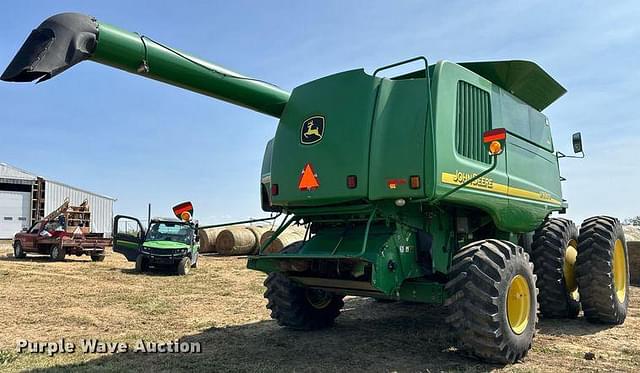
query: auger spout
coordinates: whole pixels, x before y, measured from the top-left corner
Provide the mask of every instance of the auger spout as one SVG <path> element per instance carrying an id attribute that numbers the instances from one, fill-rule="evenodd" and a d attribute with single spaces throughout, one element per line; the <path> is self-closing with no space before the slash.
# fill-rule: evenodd
<path id="1" fill-rule="evenodd" d="M 280 116 L 289 98 L 289 93 L 271 84 L 258 79 L 250 78 L 164 45 L 145 36 L 124 30 L 98 21 L 93 17 L 76 13 L 63 13 L 50 17 L 31 33 L 0 78 L 5 81 L 14 82 L 44 81 L 57 75 L 76 64 L 85 60 L 90 60 L 117 68 L 128 72 L 163 82 L 238 105 L 262 113 L 276 117 Z"/>

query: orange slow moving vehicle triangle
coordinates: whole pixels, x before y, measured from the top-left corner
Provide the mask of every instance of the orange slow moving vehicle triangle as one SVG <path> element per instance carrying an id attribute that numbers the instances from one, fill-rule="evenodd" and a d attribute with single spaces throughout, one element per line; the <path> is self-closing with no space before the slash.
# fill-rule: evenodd
<path id="1" fill-rule="evenodd" d="M 311 190 L 315 189 L 319 187 L 319 183 L 317 178 L 310 163 L 307 163 L 304 168 L 298 186 L 300 190 Z"/>

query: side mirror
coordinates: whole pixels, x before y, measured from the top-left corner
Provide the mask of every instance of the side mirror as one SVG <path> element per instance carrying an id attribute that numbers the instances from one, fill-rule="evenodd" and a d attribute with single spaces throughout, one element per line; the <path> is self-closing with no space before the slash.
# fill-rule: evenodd
<path id="1" fill-rule="evenodd" d="M 579 153 L 583 152 L 583 146 L 582 144 L 581 133 L 579 132 L 572 134 L 572 141 L 574 153 Z"/>
<path id="2" fill-rule="evenodd" d="M 23 227 L 21 230 L 21 233 L 25 233 L 29 230 L 28 229 L 27 227 Z"/>

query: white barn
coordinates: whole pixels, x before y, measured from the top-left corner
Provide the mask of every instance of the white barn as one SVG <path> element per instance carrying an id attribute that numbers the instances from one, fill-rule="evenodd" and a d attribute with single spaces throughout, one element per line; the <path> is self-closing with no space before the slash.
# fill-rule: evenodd
<path id="1" fill-rule="evenodd" d="M 104 233 L 108 238 L 111 234 L 113 217 L 113 205 L 116 199 L 111 197 L 91 192 L 62 183 L 44 178 L 5 163 L 0 163 L 0 239 L 9 239 L 22 229 L 28 227 L 57 208 L 69 197 L 71 205 L 78 205 L 88 199 L 91 215 L 91 231 Z"/>

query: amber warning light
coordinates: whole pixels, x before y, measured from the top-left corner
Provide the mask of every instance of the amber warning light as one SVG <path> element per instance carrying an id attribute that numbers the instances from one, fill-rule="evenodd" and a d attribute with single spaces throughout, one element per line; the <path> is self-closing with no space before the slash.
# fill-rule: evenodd
<path id="1" fill-rule="evenodd" d="M 188 202 L 184 202 L 177 205 L 173 207 L 173 211 L 176 217 L 184 221 L 190 221 L 192 216 L 193 216 L 193 206 L 192 204 L 189 200 Z"/>

